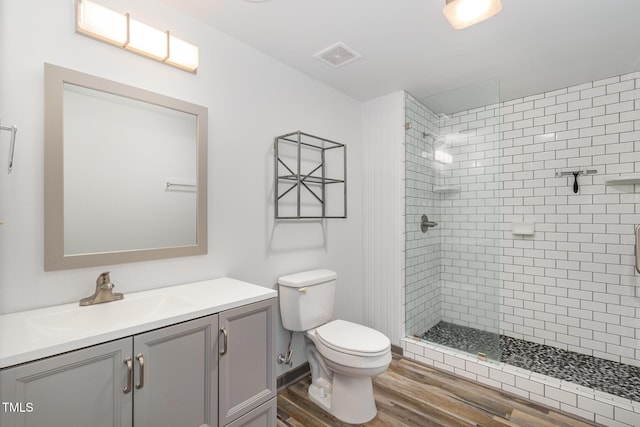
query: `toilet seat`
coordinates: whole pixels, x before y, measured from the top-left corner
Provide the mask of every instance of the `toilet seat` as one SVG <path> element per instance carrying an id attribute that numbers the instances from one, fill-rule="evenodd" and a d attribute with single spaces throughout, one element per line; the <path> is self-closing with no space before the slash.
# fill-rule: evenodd
<path id="1" fill-rule="evenodd" d="M 388 337 L 376 330 L 362 325 L 342 320 L 334 320 L 315 329 L 315 334 L 318 339 L 319 343 L 335 351 L 352 355 L 366 357 L 376 357 L 384 354 L 390 352 L 390 341 Z"/>

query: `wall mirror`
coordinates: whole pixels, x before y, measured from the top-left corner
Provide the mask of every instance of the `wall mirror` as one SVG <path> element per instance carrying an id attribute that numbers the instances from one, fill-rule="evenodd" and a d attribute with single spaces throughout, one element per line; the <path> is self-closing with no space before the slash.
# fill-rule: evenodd
<path id="1" fill-rule="evenodd" d="M 56 270 L 203 254 L 207 253 L 207 108 L 130 86 L 45 63 L 45 270 Z"/>

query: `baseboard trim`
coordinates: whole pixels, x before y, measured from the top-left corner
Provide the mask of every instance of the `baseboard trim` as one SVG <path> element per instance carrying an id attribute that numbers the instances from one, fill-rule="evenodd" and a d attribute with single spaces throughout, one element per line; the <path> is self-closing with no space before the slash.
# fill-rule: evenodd
<path id="1" fill-rule="evenodd" d="M 306 376 L 310 373 L 310 368 L 308 362 L 306 362 L 301 365 L 285 373 L 277 378 L 277 387 L 278 391 L 288 387 L 293 384 L 297 382 Z"/>
<path id="2" fill-rule="evenodd" d="M 392 353 L 397 354 L 395 355 L 403 356 L 403 348 L 400 346 L 391 344 L 391 349 Z"/>

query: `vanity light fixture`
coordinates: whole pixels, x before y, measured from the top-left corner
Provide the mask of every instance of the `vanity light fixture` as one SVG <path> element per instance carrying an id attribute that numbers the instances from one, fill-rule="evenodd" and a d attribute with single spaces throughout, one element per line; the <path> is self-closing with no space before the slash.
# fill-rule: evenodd
<path id="1" fill-rule="evenodd" d="M 129 14 L 122 14 L 87 0 L 76 0 L 76 32 L 93 38 L 131 51 L 190 72 L 195 73 L 198 67 L 198 47 L 171 35 L 169 31 L 161 31 L 131 18 Z"/>
<path id="2" fill-rule="evenodd" d="M 487 19 L 499 13 L 502 9 L 501 0 L 446 0 L 446 4 L 443 10 L 443 12 L 454 29 L 462 29 Z"/>

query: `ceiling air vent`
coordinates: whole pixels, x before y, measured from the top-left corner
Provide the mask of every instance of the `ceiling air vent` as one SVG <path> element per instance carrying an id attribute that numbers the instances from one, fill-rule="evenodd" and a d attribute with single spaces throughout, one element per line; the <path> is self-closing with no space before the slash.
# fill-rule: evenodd
<path id="1" fill-rule="evenodd" d="M 362 56 L 341 42 L 339 42 L 315 54 L 314 57 L 324 63 L 334 68 L 338 68 L 358 59 Z"/>

